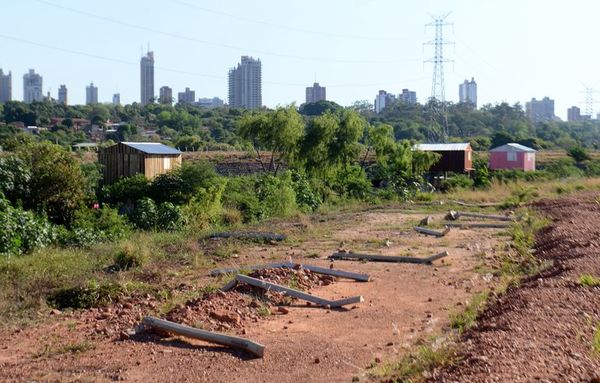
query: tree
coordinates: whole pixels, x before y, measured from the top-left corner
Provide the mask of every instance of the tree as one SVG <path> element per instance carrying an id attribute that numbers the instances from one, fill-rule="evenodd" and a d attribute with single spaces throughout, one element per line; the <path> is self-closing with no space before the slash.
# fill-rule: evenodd
<path id="1" fill-rule="evenodd" d="M 509 133 L 505 131 L 499 131 L 493 134 L 491 141 L 491 147 L 494 148 L 510 143 L 515 141 L 513 136 Z"/>
<path id="2" fill-rule="evenodd" d="M 591 157 L 587 151 L 583 147 L 579 146 L 574 146 L 567 150 L 567 154 L 577 162 L 578 164 L 587 160 L 591 160 Z"/>
<path id="3" fill-rule="evenodd" d="M 275 111 L 261 112 L 243 115 L 238 122 L 238 134 L 243 138 L 251 142 L 256 153 L 258 159 L 264 171 L 273 172 L 275 176 L 283 163 L 290 165 L 296 160 L 298 149 L 298 143 L 303 134 L 304 126 L 302 118 L 298 113 L 294 105 L 289 106 L 277 108 Z M 260 151 L 270 151 L 271 155 L 267 166 L 264 158 L 265 154 Z"/>
<path id="4" fill-rule="evenodd" d="M 326 112 L 330 111 L 331 112 L 338 112 L 343 109 L 340 105 L 334 102 L 325 100 L 323 100 L 313 103 L 306 103 L 302 104 L 299 108 L 299 113 L 306 116 L 318 116 L 322 115 Z"/>

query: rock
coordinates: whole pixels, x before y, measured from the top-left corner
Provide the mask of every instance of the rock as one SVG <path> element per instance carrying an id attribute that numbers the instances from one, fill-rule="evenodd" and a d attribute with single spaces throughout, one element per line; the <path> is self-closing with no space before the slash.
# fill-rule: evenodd
<path id="1" fill-rule="evenodd" d="M 430 214 L 429 216 L 428 216 L 424 218 L 419 222 L 419 226 L 428 226 L 432 224 L 434 219 Z"/>
<path id="2" fill-rule="evenodd" d="M 289 310 L 287 308 L 280 306 L 277 309 L 277 311 L 283 314 L 284 314 L 284 315 L 289 313 Z"/>
<path id="3" fill-rule="evenodd" d="M 320 360 L 318 357 L 314 359 L 314 363 L 317 364 L 321 363 L 320 362 Z"/>
<path id="4" fill-rule="evenodd" d="M 223 310 L 216 310 L 210 312 L 209 316 L 221 322 L 225 322 L 230 323 L 236 325 L 240 325 L 241 323 L 241 319 L 239 315 L 238 314 Z"/>
<path id="5" fill-rule="evenodd" d="M 452 210 L 451 209 L 445 217 L 446 220 L 456 220 L 460 217 L 459 216 L 458 212 Z"/>
<path id="6" fill-rule="evenodd" d="M 50 311 L 50 315 L 61 315 L 62 313 L 63 312 L 57 309 L 53 309 Z"/>

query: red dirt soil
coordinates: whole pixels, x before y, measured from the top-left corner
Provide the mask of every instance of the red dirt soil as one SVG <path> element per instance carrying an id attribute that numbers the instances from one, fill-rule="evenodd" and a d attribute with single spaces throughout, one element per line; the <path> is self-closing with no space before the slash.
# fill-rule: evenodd
<path id="1" fill-rule="evenodd" d="M 600 277 L 600 206 L 594 193 L 551 200 L 541 201 L 534 206 L 554 222 L 538 234 L 535 254 L 538 258 L 552 262 L 551 266 L 538 275 L 527 279 L 518 287 L 509 289 L 506 294 L 491 304 L 478 320 L 476 326 L 463 335 L 462 361 L 448 368 L 435 372 L 431 382 L 600 382 L 600 353 L 594 351 L 592 345 L 595 327 L 600 329 L 600 287 L 581 286 L 577 281 L 582 274 Z"/>

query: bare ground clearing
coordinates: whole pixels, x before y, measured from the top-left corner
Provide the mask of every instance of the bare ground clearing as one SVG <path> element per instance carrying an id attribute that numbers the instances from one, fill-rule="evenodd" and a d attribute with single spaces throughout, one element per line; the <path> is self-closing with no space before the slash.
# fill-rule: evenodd
<path id="1" fill-rule="evenodd" d="M 105 309 L 91 309 L 45 316 L 36 324 L 21 328 L 7 327 L 0 331 L 0 380 L 9 382 L 32 381 L 54 382 L 83 381 L 98 382 L 119 380 L 134 382 L 164 381 L 179 382 L 337 382 L 366 379 L 365 369 L 378 360 L 398 359 L 417 343 L 425 342 L 449 326 L 449 313 L 460 311 L 472 295 L 493 285 L 494 281 L 486 282 L 481 271 L 505 245 L 509 238 L 498 229 L 453 230 L 443 238 L 433 238 L 415 233 L 411 227 L 428 213 L 407 213 L 380 210 L 318 217 L 307 223 L 283 221 L 272 223 L 270 230 L 288 232 L 289 241 L 277 245 L 236 242 L 233 256 L 215 266 L 226 267 L 288 259 L 328 267 L 331 263 L 324 258 L 342 246 L 351 251 L 367 251 L 380 254 L 426 256 L 448 249 L 450 255 L 432 266 L 336 261 L 333 266 L 340 269 L 371 274 L 373 281 L 364 283 L 339 279 L 335 283 L 311 287 L 310 292 L 321 297 L 334 299 L 357 295 L 364 296 L 365 302 L 341 310 L 328 310 L 294 301 L 285 314 L 276 312 L 277 307 L 267 307 L 272 314 L 252 318 L 240 328 L 235 326 L 226 331 L 243 335 L 268 346 L 264 359 L 252 359 L 240 352 L 185 338 L 160 338 L 151 334 L 121 341 L 119 332 L 138 323 L 142 316 L 157 313 L 161 300 L 150 295 L 116 303 Z M 181 289 L 225 282 L 207 277 L 207 269 L 203 268 L 181 275 Z M 434 214 L 438 222 L 444 214 Z"/>

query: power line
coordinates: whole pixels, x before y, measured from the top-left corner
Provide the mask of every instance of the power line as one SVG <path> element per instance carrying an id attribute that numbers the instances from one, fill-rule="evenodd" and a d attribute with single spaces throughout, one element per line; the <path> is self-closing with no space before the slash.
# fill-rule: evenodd
<path id="1" fill-rule="evenodd" d="M 398 60 L 360 60 L 338 59 L 315 57 L 293 55 L 261 50 L 253 49 L 227 44 L 214 42 L 206 40 L 198 39 L 198 38 L 160 30 L 154 28 L 119 20 L 109 17 L 99 15 L 85 11 L 68 7 L 45 0 L 31 0 L 42 4 L 88 17 L 123 26 L 170 37 L 191 42 L 227 49 L 234 50 L 238 52 L 252 52 L 258 54 L 288 59 L 335 63 L 354 64 L 374 64 L 395 63 L 419 61 L 418 59 Z"/>
<path id="2" fill-rule="evenodd" d="M 219 15 L 246 22 L 294 32 L 320 36 L 324 36 L 341 39 L 377 41 L 396 41 L 411 40 L 411 37 L 382 37 L 370 36 L 350 35 L 334 33 L 326 31 L 319 31 L 295 27 L 283 24 L 273 23 L 241 16 L 218 10 L 212 9 L 182 0 L 171 0 L 171 2 L 204 12 Z"/>
<path id="3" fill-rule="evenodd" d="M 55 46 L 24 39 L 17 37 L 0 34 L 0 38 L 16 42 L 35 46 L 57 51 L 86 57 L 130 66 L 139 66 L 139 62 L 130 61 L 117 58 L 104 56 L 67 48 Z M 155 70 L 180 74 L 217 79 L 222 80 L 226 80 L 227 76 L 218 75 L 195 72 L 171 68 L 159 66 L 154 66 Z M 350 83 L 348 84 L 328 84 L 327 87 L 336 88 L 363 87 L 375 87 L 379 86 L 390 85 L 390 83 L 366 83 L 362 84 Z M 307 83 L 293 83 L 270 81 L 263 81 L 263 83 L 271 85 L 283 86 L 304 87 Z M 407 79 L 401 82 L 403 83 L 423 80 L 422 76 L 421 78 Z"/>

